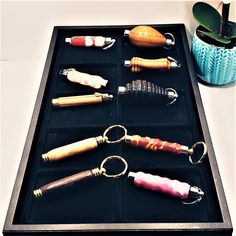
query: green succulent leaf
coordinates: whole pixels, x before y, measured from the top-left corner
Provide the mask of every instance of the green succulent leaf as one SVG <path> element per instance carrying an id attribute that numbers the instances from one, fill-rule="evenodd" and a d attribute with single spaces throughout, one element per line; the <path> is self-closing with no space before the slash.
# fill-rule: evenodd
<path id="1" fill-rule="evenodd" d="M 236 38 L 236 23 L 232 22 L 227 23 L 229 24 L 229 38 L 232 39 Z"/>
<path id="2" fill-rule="evenodd" d="M 217 34 L 220 34 L 221 22 L 221 17 L 217 10 L 210 5 L 206 3 L 202 2 L 198 2 L 194 4 L 192 11 L 193 11 L 193 15 L 196 20 L 200 25 L 204 27 L 208 30 Z"/>
<path id="3" fill-rule="evenodd" d="M 221 43 L 223 44 L 227 44 L 231 43 L 231 40 L 229 38 L 225 38 L 224 36 L 217 34 L 213 32 L 198 31 L 200 32 L 200 33 L 209 37 L 212 39 L 216 40 L 216 41 Z"/>

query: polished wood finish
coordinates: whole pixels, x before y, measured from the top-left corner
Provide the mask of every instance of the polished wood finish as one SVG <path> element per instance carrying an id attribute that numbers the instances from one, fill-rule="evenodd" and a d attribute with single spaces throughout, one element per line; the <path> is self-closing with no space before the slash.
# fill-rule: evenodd
<path id="1" fill-rule="evenodd" d="M 53 105 L 59 107 L 76 106 L 80 106 L 92 104 L 101 103 L 103 100 L 102 96 L 97 96 L 93 94 L 93 95 L 74 96 L 66 97 L 61 97 L 53 99 L 52 102 Z"/>
<path id="2" fill-rule="evenodd" d="M 137 26 L 130 31 L 129 36 L 131 43 L 137 46 L 144 47 L 157 47 L 164 46 L 166 41 L 166 38 L 159 32 L 153 28 L 148 26 Z"/>
<path id="3" fill-rule="evenodd" d="M 75 174 L 52 182 L 42 186 L 38 189 L 35 191 L 40 190 L 41 194 L 42 195 L 47 192 L 55 189 L 69 185 L 79 181 L 84 180 L 93 176 L 93 174 L 91 170 L 87 170 Z"/>
<path id="4" fill-rule="evenodd" d="M 97 148 L 98 144 L 96 136 L 91 138 L 85 139 L 77 142 L 60 147 L 53 149 L 46 153 L 42 155 L 42 157 L 44 160 L 45 161 L 55 161 L 71 156 L 91 150 Z"/>
<path id="5" fill-rule="evenodd" d="M 138 72 L 142 70 L 143 68 L 148 69 L 170 69 L 171 67 L 171 63 L 167 58 L 153 59 L 145 59 L 137 57 L 133 57 L 130 62 L 131 67 L 131 71 L 134 72 Z"/>

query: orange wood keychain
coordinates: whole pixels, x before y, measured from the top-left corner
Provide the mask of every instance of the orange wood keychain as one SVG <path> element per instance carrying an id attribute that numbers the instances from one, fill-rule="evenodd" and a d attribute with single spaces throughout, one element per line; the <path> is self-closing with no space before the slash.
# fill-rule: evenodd
<path id="1" fill-rule="evenodd" d="M 131 43 L 137 46 L 141 47 L 145 47 L 149 48 L 165 46 L 166 47 L 175 45 L 175 40 L 174 36 L 170 33 L 161 34 L 160 32 L 153 28 L 149 26 L 143 25 L 139 26 L 134 27 L 132 30 L 125 30 L 124 32 L 124 36 L 128 36 Z M 172 38 L 171 39 L 164 37 L 166 36 L 170 36 Z"/>
<path id="2" fill-rule="evenodd" d="M 126 67 L 131 67 L 131 71 L 134 72 L 139 72 L 144 69 L 159 69 L 168 70 L 177 68 L 181 67 L 181 66 L 178 61 L 171 57 L 155 59 L 146 59 L 138 57 L 132 57 L 131 60 L 125 60 L 124 65 Z"/>

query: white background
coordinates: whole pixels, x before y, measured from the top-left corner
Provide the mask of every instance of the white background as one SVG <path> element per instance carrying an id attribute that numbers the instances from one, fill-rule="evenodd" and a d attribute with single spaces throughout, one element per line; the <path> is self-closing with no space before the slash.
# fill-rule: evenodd
<path id="1" fill-rule="evenodd" d="M 114 25 L 137 24 L 151 24 L 184 23 L 188 31 L 189 42 L 191 42 L 191 37 L 197 25 L 192 16 L 192 6 L 194 2 L 188 1 L 93 1 L 1 1 L 1 64 L 1 130 L 0 195 L 0 229 L 2 229 L 12 190 L 28 129 L 35 102 L 51 37 L 53 26 L 60 25 Z M 227 200 L 234 225 L 236 221 L 236 213 L 235 158 L 235 128 L 235 84 L 223 87 L 212 87 L 200 85 L 200 90 L 207 119 Z M 235 1 L 231 5 L 230 20 L 236 21 Z M 218 8 L 220 1 L 208 2 Z"/>

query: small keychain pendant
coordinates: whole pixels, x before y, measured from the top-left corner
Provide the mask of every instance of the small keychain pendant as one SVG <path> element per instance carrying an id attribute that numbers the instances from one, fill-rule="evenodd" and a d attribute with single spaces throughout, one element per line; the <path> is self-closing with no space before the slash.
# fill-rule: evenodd
<path id="1" fill-rule="evenodd" d="M 110 178 L 118 178 L 122 176 L 126 173 L 128 166 L 127 162 L 122 158 L 123 157 L 113 155 L 108 157 L 103 160 L 100 166 L 100 168 L 96 168 L 89 170 L 83 171 L 67 177 L 54 181 L 42 186 L 32 192 L 36 198 L 40 197 L 47 192 L 69 185 L 94 177 L 100 176 L 104 176 Z M 107 171 L 105 167 L 110 160 L 116 160 L 121 162 L 124 164 L 124 168 L 120 173 L 110 174 Z"/>
<path id="2" fill-rule="evenodd" d="M 114 144 L 119 143 L 123 141 L 127 133 L 123 126 L 117 125 L 113 126 L 111 126 L 106 129 L 102 135 L 95 137 L 88 138 L 80 141 L 65 145 L 65 146 L 58 147 L 51 150 L 46 153 L 42 154 L 42 158 L 45 162 L 48 161 L 56 161 L 67 158 L 68 157 L 83 153 L 94 149 L 98 148 L 99 145 L 105 143 L 110 144 Z M 115 140 L 110 140 L 108 136 L 108 133 L 113 129 L 120 129 L 124 132 L 123 136 Z"/>
<path id="3" fill-rule="evenodd" d="M 174 59 L 170 57 L 157 59 L 146 59 L 138 57 L 134 57 L 130 60 L 125 60 L 124 65 L 126 67 L 131 67 L 131 71 L 134 72 L 139 72 L 144 69 L 157 69 L 168 70 L 178 68 L 182 66 Z"/>
<path id="4" fill-rule="evenodd" d="M 100 89 L 103 85 L 105 88 L 106 84 L 107 86 L 108 80 L 103 79 L 101 76 L 95 75 L 91 75 L 87 73 L 84 73 L 80 72 L 73 68 L 68 68 L 70 69 L 64 69 L 59 72 L 60 75 L 62 75 L 66 76 L 68 80 L 74 83 L 78 83 L 82 85 L 89 86 L 96 89 Z"/>
<path id="5" fill-rule="evenodd" d="M 140 47 L 144 47 L 148 48 L 151 47 L 151 48 L 155 47 L 159 47 L 163 46 L 167 48 L 172 46 L 175 45 L 175 40 L 174 36 L 170 33 L 165 33 L 163 36 L 160 32 L 149 26 L 142 25 L 136 27 L 131 30 L 125 30 L 124 32 L 124 36 L 128 36 L 131 43 L 135 45 Z M 164 36 L 168 36 L 167 35 L 171 37 L 171 39 L 168 39 Z"/>
<path id="6" fill-rule="evenodd" d="M 194 204 L 200 202 L 202 198 L 204 195 L 204 193 L 199 187 L 195 186 L 191 186 L 187 183 L 185 182 L 181 182 L 177 180 L 172 180 L 168 178 L 164 177 L 161 177 L 157 175 L 153 175 L 142 172 L 129 172 L 128 177 L 133 180 L 134 185 L 138 187 L 148 189 L 153 191 L 162 192 L 171 196 L 186 200 L 190 200 L 190 202 L 183 202 L 183 204 Z"/>
<path id="7" fill-rule="evenodd" d="M 151 97 L 164 98 L 168 101 L 167 105 L 173 104 L 176 100 L 178 97 L 178 95 L 176 91 L 172 88 L 162 88 L 150 82 L 148 82 L 145 80 L 136 80 L 129 83 L 127 83 L 125 87 L 123 86 L 119 86 L 118 89 L 118 95 L 122 95 L 139 97 L 143 97 L 147 96 Z"/>
<path id="8" fill-rule="evenodd" d="M 95 104 L 101 103 L 105 101 L 112 100 L 113 96 L 113 95 L 99 93 L 95 93 L 91 95 L 72 96 L 66 97 L 61 97 L 52 99 L 52 102 L 53 106 L 58 107 L 66 107 L 77 106 L 81 106 Z"/>
<path id="9" fill-rule="evenodd" d="M 130 144 L 133 146 L 147 150 L 154 151 L 166 151 L 171 152 L 177 154 L 185 154 L 189 155 L 189 160 L 191 164 L 197 164 L 201 163 L 204 157 L 206 156 L 207 152 L 207 147 L 205 143 L 201 141 L 196 143 L 190 148 L 187 146 L 181 144 L 168 142 L 169 141 L 163 141 L 157 138 L 143 137 L 142 137 L 138 135 L 126 135 L 125 140 L 125 142 Z M 201 157 L 197 160 L 199 161 L 194 161 L 192 160 L 192 156 L 196 147 L 201 145 L 202 147 L 203 145 L 203 151 Z"/>
<path id="10" fill-rule="evenodd" d="M 76 36 L 69 38 L 65 38 L 65 42 L 68 43 L 73 46 L 82 47 L 101 47 L 105 50 L 111 47 L 112 47 L 116 40 L 109 37 L 97 36 Z"/>

